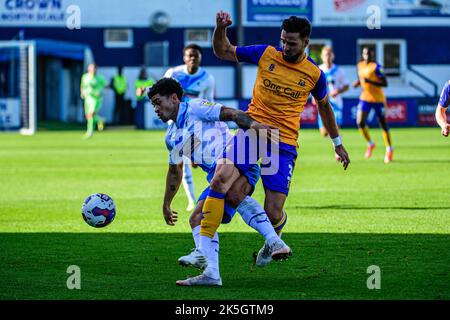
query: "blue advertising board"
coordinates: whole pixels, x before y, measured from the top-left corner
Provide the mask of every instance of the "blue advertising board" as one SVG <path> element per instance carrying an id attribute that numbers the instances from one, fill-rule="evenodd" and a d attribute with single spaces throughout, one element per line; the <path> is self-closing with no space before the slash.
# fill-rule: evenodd
<path id="1" fill-rule="evenodd" d="M 307 17 L 311 22 L 313 18 L 313 9 L 312 0 L 244 0 L 244 25 L 249 26 L 280 26 L 283 20 L 293 15 L 296 16 L 302 16 Z"/>
<path id="2" fill-rule="evenodd" d="M 385 114 L 387 122 L 390 127 L 409 127 L 432 126 L 436 126 L 435 113 L 437 102 L 437 98 L 392 98 L 387 101 L 388 107 Z M 344 99 L 343 118 L 342 128 L 357 128 L 356 119 L 357 107 L 359 99 Z M 301 128 L 317 128 L 317 122 L 318 114 L 317 109 L 309 100 L 301 115 Z M 377 117 L 372 109 L 367 118 L 367 123 L 369 127 L 378 127 Z M 248 106 L 249 100 L 244 99 L 240 101 L 239 106 L 241 110 L 246 111 Z"/>

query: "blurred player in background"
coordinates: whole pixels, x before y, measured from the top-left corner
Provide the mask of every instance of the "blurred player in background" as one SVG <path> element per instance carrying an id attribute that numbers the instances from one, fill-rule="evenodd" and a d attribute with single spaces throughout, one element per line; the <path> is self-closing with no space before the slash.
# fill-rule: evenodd
<path id="1" fill-rule="evenodd" d="M 138 78 L 135 81 L 136 105 L 135 119 L 136 127 L 139 129 L 145 129 L 145 121 L 144 117 L 145 111 L 144 109 L 147 98 L 145 94 L 145 88 L 151 87 L 156 81 L 151 77 L 149 77 L 145 66 L 142 66 L 139 72 Z"/>
<path id="2" fill-rule="evenodd" d="M 228 144 L 233 138 L 225 121 L 233 121 L 241 128 L 257 130 L 270 130 L 270 127 L 252 120 L 244 112 L 202 99 L 190 99 L 181 103 L 183 90 L 178 82 L 169 78 L 162 78 L 149 90 L 149 97 L 158 116 L 165 122 L 172 120 L 176 129 L 174 139 L 166 139 L 166 145 L 169 151 L 169 168 L 167 173 L 163 209 L 164 219 L 168 225 L 175 225 L 179 215 L 171 209 L 171 203 L 181 183 L 182 175 L 183 158 L 187 157 L 189 161 L 196 162 L 207 174 L 207 179 L 209 183 L 214 175 L 217 160 L 226 152 Z M 223 217 L 219 223 L 229 223 L 237 210 L 245 222 L 260 233 L 271 246 L 273 258 L 280 259 L 291 253 L 290 249 L 279 237 L 274 230 L 262 207 L 253 199 L 246 195 L 251 195 L 260 176 L 259 166 L 256 162 L 249 165 L 243 165 L 235 164 L 235 187 L 244 190 L 245 195 L 238 203 L 234 200 L 225 205 Z M 218 261 L 219 249 L 219 238 L 216 230 L 208 237 L 199 236 L 198 230 L 204 223 L 204 206 L 205 199 L 214 193 L 208 186 L 200 197 L 190 221 L 196 248 L 192 253 L 179 259 L 179 264 L 191 266 L 206 270 L 201 275 L 184 280 L 176 281 L 178 285 L 192 286 L 197 285 L 222 285 Z M 201 130 L 197 129 L 201 124 Z"/>
<path id="3" fill-rule="evenodd" d="M 193 98 L 202 98 L 210 101 L 214 101 L 215 82 L 214 77 L 205 70 L 200 67 L 202 58 L 202 51 L 201 47 L 195 44 L 190 44 L 183 48 L 183 58 L 184 64 L 168 69 L 164 75 L 164 77 L 176 79 L 181 85 L 183 89 L 183 101 Z M 191 166 L 189 164 L 185 164 L 183 168 L 183 185 L 188 201 L 187 211 L 192 211 L 195 207 L 196 199 Z M 168 132 L 167 136 L 170 137 L 175 128 L 174 123 L 169 120 L 167 132 Z"/>
<path id="4" fill-rule="evenodd" d="M 81 98 L 84 99 L 84 105 L 85 115 L 87 122 L 87 129 L 86 133 L 84 137 L 88 138 L 92 137 L 96 123 L 99 131 L 102 131 L 104 126 L 104 121 L 98 114 L 103 102 L 103 96 L 104 90 L 107 85 L 107 83 L 104 77 L 97 74 L 97 65 L 94 63 L 89 64 L 87 73 L 83 74 L 81 80 L 80 90 Z"/>
<path id="5" fill-rule="evenodd" d="M 385 116 L 386 100 L 382 87 L 387 87 L 387 80 L 380 65 L 374 59 L 375 54 L 373 49 L 365 46 L 362 51 L 362 60 L 357 64 L 358 78 L 353 85 L 354 88 L 361 86 L 362 90 L 357 108 L 357 124 L 360 132 L 367 142 L 367 149 L 365 153 L 365 158 L 371 158 L 375 144 L 372 140 L 369 133 L 369 129 L 366 123 L 369 112 L 374 109 L 376 116 L 381 127 L 383 137 L 386 147 L 386 151 L 384 159 L 385 164 L 393 161 L 393 150 L 390 133 L 387 124 Z"/>
<path id="6" fill-rule="evenodd" d="M 125 107 L 125 101 L 124 97 L 128 86 L 126 77 L 123 74 L 123 66 L 119 64 L 117 73 L 111 80 L 110 87 L 113 89 L 115 97 L 115 104 L 113 114 L 113 124 L 121 124 L 121 115 L 123 114 Z"/>
<path id="7" fill-rule="evenodd" d="M 265 195 L 264 208 L 276 232 L 280 235 L 287 220 L 287 215 L 283 208 L 288 195 L 297 156 L 297 142 L 300 123 L 300 116 L 311 92 L 317 103 L 319 112 L 324 124 L 333 142 L 335 151 L 346 170 L 350 161 L 339 134 L 334 115 L 328 100 L 326 82 L 324 74 L 315 63 L 305 52 L 308 45 L 311 32 L 311 24 L 307 19 L 293 16 L 283 21 L 281 28 L 281 47 L 275 47 L 268 45 L 258 45 L 238 47 L 231 44 L 227 36 L 227 29 L 232 23 L 230 14 L 220 11 L 216 16 L 216 25 L 213 35 L 213 47 L 215 55 L 221 59 L 230 61 L 251 63 L 259 66 L 253 92 L 253 96 L 248 108 L 247 114 L 254 120 L 279 128 L 280 135 L 279 150 L 279 167 L 277 173 L 273 175 L 261 174 Z M 267 243 L 259 250 L 256 260 L 256 265 L 261 267 L 267 265 L 272 260 L 270 247 Z M 210 216 L 219 215 L 222 206 L 217 199 L 212 199 L 220 205 L 209 204 L 208 197 L 204 206 L 210 208 Z M 218 167 L 214 178 L 228 180 L 228 175 L 222 174 L 228 170 L 225 165 Z"/>
<path id="8" fill-rule="evenodd" d="M 343 103 L 342 94 L 349 89 L 349 83 L 342 68 L 334 64 L 335 55 L 332 48 L 329 46 L 323 46 L 321 53 L 321 58 L 323 63 L 319 67 L 324 73 L 328 88 L 328 93 L 330 105 L 332 106 L 338 128 L 340 128 L 342 124 L 343 114 Z M 327 136 L 328 132 L 324 126 L 320 115 L 318 118 L 318 124 L 320 132 L 322 136 Z"/>
<path id="9" fill-rule="evenodd" d="M 448 137 L 450 130 L 450 125 L 447 121 L 446 109 L 450 104 L 450 80 L 448 81 L 447 81 L 442 90 L 435 114 L 436 120 L 439 125 L 441 128 L 441 134 L 446 137 Z"/>

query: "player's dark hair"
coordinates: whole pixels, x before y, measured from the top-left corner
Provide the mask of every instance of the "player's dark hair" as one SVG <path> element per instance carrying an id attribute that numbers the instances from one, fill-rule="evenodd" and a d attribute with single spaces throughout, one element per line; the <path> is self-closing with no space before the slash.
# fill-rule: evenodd
<path id="1" fill-rule="evenodd" d="M 202 49 L 199 45 L 192 43 L 188 45 L 183 48 L 183 54 L 187 51 L 185 50 L 191 49 L 199 51 L 199 53 L 203 55 Z"/>
<path id="2" fill-rule="evenodd" d="M 282 21 L 283 22 L 281 28 L 283 30 L 284 30 L 289 33 L 298 33 L 300 34 L 300 38 L 309 38 L 311 34 L 311 30 L 312 30 L 310 21 L 307 18 L 303 17 L 292 16 Z"/>
<path id="3" fill-rule="evenodd" d="M 159 80 L 149 89 L 148 94 L 148 96 L 150 99 L 157 94 L 159 94 L 162 96 L 169 96 L 174 93 L 176 94 L 180 101 L 181 101 L 183 93 L 183 90 L 179 82 L 172 78 L 163 78 Z"/>

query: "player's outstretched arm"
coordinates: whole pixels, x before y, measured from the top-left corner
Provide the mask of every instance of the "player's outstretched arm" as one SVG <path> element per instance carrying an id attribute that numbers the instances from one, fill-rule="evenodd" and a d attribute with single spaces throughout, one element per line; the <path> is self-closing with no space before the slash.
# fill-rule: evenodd
<path id="1" fill-rule="evenodd" d="M 222 107 L 220 114 L 220 121 L 232 121 L 236 123 L 239 127 L 243 129 L 266 130 L 269 132 L 273 130 L 278 128 L 258 122 L 254 120 L 246 113 L 240 110 L 235 109 L 227 107 Z"/>
<path id="2" fill-rule="evenodd" d="M 350 160 L 347 152 L 342 144 L 342 140 L 339 134 L 339 130 L 337 126 L 335 118 L 334 113 L 328 99 L 328 96 L 324 96 L 326 97 L 320 101 L 317 101 L 318 110 L 323 122 L 325 129 L 327 130 L 335 148 L 335 152 L 338 156 L 339 160 L 342 164 L 345 171 L 350 163 Z"/>
<path id="3" fill-rule="evenodd" d="M 444 137 L 448 137 L 448 136 L 450 132 L 450 124 L 447 122 L 446 109 L 439 104 L 438 105 L 436 109 L 435 116 L 437 122 L 441 128 L 441 133 Z"/>
<path id="4" fill-rule="evenodd" d="M 163 215 L 165 220 L 168 225 L 175 225 L 175 222 L 177 222 L 178 215 L 176 211 L 172 211 L 171 206 L 172 201 L 176 194 L 178 190 L 182 180 L 183 172 L 183 163 L 176 165 L 169 165 L 169 166 L 166 178 L 166 186 L 164 198 L 163 209 Z"/>
<path id="5" fill-rule="evenodd" d="M 225 60 L 232 61 L 236 61 L 235 53 L 236 47 L 231 44 L 227 36 L 227 29 L 232 23 L 230 14 L 222 11 L 221 11 L 216 14 L 216 26 L 213 33 L 213 50 L 215 55 L 219 58 Z"/>

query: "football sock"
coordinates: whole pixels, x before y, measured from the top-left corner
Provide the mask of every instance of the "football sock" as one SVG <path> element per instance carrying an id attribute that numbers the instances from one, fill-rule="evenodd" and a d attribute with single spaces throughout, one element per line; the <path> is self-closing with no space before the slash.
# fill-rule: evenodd
<path id="1" fill-rule="evenodd" d="M 200 230 L 200 225 L 197 226 L 193 228 L 192 229 L 192 233 L 196 249 L 197 248 L 199 248 Z"/>
<path id="2" fill-rule="evenodd" d="M 359 128 L 359 131 L 364 138 L 368 143 L 372 145 L 373 143 L 370 136 L 369 131 L 369 130 L 368 126 L 363 127 L 365 128 Z"/>
<path id="3" fill-rule="evenodd" d="M 92 134 L 94 130 L 94 119 L 95 118 L 91 117 L 87 119 L 87 134 Z"/>
<path id="4" fill-rule="evenodd" d="M 392 144 L 391 141 L 391 139 L 389 131 L 382 130 L 383 139 L 386 146 L 386 148 L 390 148 Z"/>
<path id="5" fill-rule="evenodd" d="M 273 223 L 273 227 L 276 233 L 281 237 L 282 230 L 285 225 L 287 221 L 287 215 L 285 211 L 283 209 L 282 213 L 283 215 L 281 219 L 278 223 L 274 224 Z"/>
<path id="6" fill-rule="evenodd" d="M 210 190 L 206 199 L 203 205 L 203 219 L 201 220 L 201 224 L 200 235 L 210 237 L 208 238 L 213 238 L 214 234 L 218 228 L 222 220 L 224 212 L 224 200 L 226 194 Z"/>
<path id="7" fill-rule="evenodd" d="M 219 265 L 219 237 L 217 232 L 215 232 L 214 237 L 211 239 L 207 238 L 210 240 L 210 248 L 208 253 L 207 256 L 208 265 L 204 272 L 204 274 L 211 278 L 218 279 L 220 278 Z"/>
<path id="8" fill-rule="evenodd" d="M 278 237 L 273 227 L 268 218 L 266 213 L 259 203 L 251 197 L 247 196 L 239 205 L 236 209 L 238 211 L 245 223 L 257 231 L 267 240 L 271 242 Z"/>
<path id="9" fill-rule="evenodd" d="M 194 204 L 196 201 L 194 186 L 192 172 L 191 165 L 185 163 L 183 166 L 183 178 L 182 183 L 183 181 L 183 187 L 188 198 L 188 200 L 190 204 Z"/>

